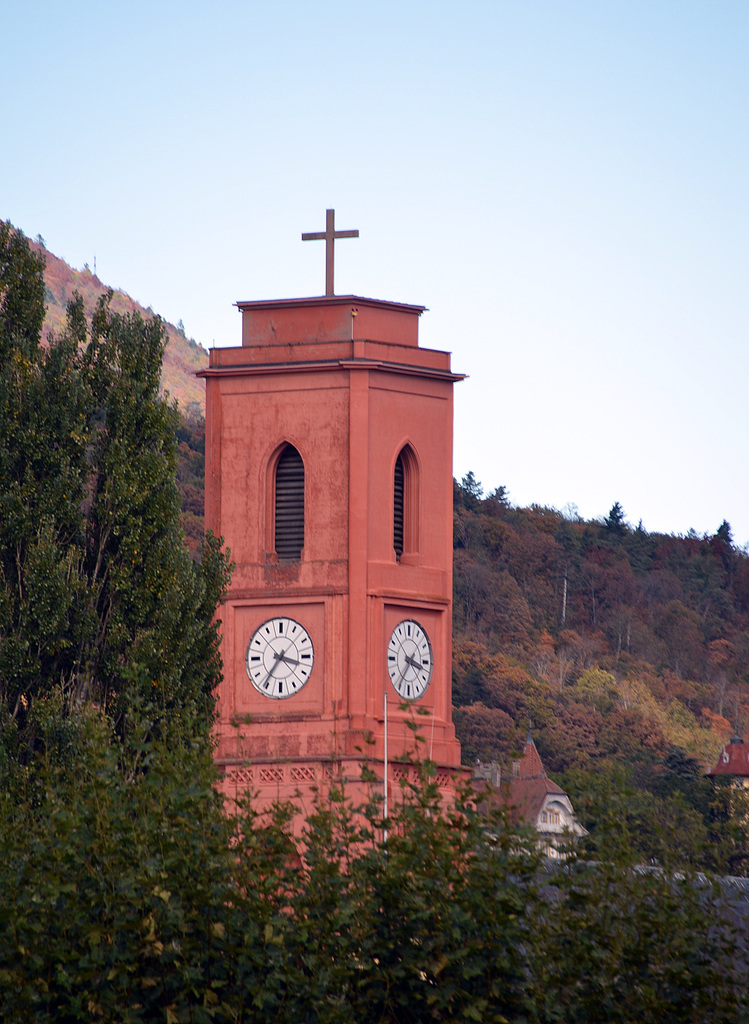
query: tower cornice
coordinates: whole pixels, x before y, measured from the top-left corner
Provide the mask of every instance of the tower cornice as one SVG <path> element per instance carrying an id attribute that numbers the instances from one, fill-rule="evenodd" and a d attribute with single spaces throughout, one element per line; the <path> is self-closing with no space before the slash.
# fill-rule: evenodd
<path id="1" fill-rule="evenodd" d="M 269 300 L 254 300 L 238 301 L 234 304 L 241 313 L 247 310 L 254 310 L 263 311 L 277 309 L 328 307 L 356 305 L 398 312 L 403 312 L 418 316 L 428 311 L 428 307 L 417 305 L 378 299 L 350 294 L 346 295 L 301 297 Z"/>
<path id="2" fill-rule="evenodd" d="M 371 370 L 394 374 L 404 374 L 453 382 L 465 380 L 466 374 L 456 374 L 449 370 L 373 359 L 353 357 L 349 358 L 328 360 L 258 363 L 233 363 L 229 365 L 212 365 L 196 374 L 201 378 L 215 377 L 322 372 L 340 369 L 347 370 Z M 421 353 L 429 350 L 419 349 Z M 216 352 L 229 350 L 212 350 Z"/>

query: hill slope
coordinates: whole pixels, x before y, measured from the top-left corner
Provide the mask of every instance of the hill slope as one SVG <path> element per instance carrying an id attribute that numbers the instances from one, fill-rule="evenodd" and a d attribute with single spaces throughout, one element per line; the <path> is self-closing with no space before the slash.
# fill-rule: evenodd
<path id="1" fill-rule="evenodd" d="M 502 759 L 518 748 L 531 721 L 550 767 L 558 771 L 612 759 L 631 764 L 635 736 L 638 756 L 646 749 L 654 760 L 675 744 L 706 767 L 714 765 L 720 747 L 732 730 L 749 728 L 749 557 L 733 545 L 727 522 L 712 536 L 670 536 L 629 529 L 617 504 L 604 522 L 568 519 L 552 508 L 513 508 L 501 493 L 485 498 L 466 481 L 455 490 L 455 701 L 466 755 Z"/>
<path id="2" fill-rule="evenodd" d="M 44 332 L 58 332 L 62 327 L 68 303 L 76 291 L 83 299 L 87 316 L 90 317 L 100 297 L 110 289 L 87 266 L 77 271 L 47 249 L 38 240 L 30 243 L 33 250 L 44 253 L 46 261 L 45 278 L 47 312 Z M 177 400 L 182 411 L 205 414 L 205 394 L 203 381 L 195 377 L 197 371 L 208 366 L 208 353 L 196 341 L 187 338 L 181 329 L 165 321 L 168 341 L 164 359 L 162 382 L 165 391 Z M 143 307 L 122 290 L 112 289 L 111 309 L 115 312 L 124 314 L 137 313 L 144 317 L 153 316 L 153 311 Z"/>
<path id="3" fill-rule="evenodd" d="M 516 508 L 510 504 L 502 487 L 486 498 L 471 474 L 455 486 L 453 695 L 454 715 L 465 763 L 493 760 L 508 770 L 531 726 L 547 770 L 567 787 L 595 852 L 597 826 L 604 820 L 632 839 L 642 856 L 663 863 L 676 861 L 735 875 L 749 872 L 749 804 L 729 789 L 711 784 L 703 770 L 715 765 L 722 746 L 735 729 L 746 734 L 749 727 L 749 554 L 733 545 L 729 523 L 723 523 L 713 536 L 655 534 L 629 527 L 617 503 L 604 521 L 584 521 L 545 507 Z"/>

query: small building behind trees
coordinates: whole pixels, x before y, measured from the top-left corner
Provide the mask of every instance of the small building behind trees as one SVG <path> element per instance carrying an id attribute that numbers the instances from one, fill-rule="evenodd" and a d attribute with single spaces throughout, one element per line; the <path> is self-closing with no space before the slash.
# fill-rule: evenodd
<path id="1" fill-rule="evenodd" d="M 479 765 L 474 772 L 474 778 L 481 788 L 490 787 L 491 795 L 488 802 L 494 806 L 499 805 L 508 808 L 511 820 L 515 823 L 532 826 L 538 834 L 539 846 L 547 857 L 560 858 L 563 846 L 586 835 L 586 831 L 577 819 L 570 799 L 564 789 L 547 776 L 542 760 L 529 730 L 521 758 L 513 762 L 509 777 L 503 778 L 497 765 Z"/>
<path id="2" fill-rule="evenodd" d="M 749 789 L 749 746 L 739 735 L 734 735 L 729 742 L 722 749 L 715 767 L 707 774 L 709 778 L 727 777 L 732 780 L 736 788 Z"/>

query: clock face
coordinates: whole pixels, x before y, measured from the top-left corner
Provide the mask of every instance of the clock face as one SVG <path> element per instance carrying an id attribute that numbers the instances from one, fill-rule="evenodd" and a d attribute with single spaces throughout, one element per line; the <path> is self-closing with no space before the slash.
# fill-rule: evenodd
<path id="1" fill-rule="evenodd" d="M 299 692 L 306 683 L 312 671 L 314 660 L 314 650 L 311 638 L 305 629 L 295 620 L 284 617 L 276 617 L 265 622 L 255 631 L 248 644 L 246 654 L 246 667 L 249 678 L 255 688 L 266 697 L 274 699 L 285 699 Z"/>
<path id="2" fill-rule="evenodd" d="M 395 689 L 402 698 L 413 701 L 419 699 L 427 689 L 432 675 L 432 652 L 430 640 L 425 630 L 415 620 L 403 620 L 393 630 L 387 647 L 387 660 L 389 676 Z"/>

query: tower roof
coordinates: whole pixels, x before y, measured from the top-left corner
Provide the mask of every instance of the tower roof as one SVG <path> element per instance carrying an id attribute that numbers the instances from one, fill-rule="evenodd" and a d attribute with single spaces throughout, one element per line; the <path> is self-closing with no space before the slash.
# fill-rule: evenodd
<path id="1" fill-rule="evenodd" d="M 546 778 L 546 773 L 541 759 L 529 729 L 529 733 L 525 743 L 522 755 L 517 764 L 517 773 L 513 773 L 514 777 L 520 779 L 527 779 Z"/>
<path id="2" fill-rule="evenodd" d="M 545 834 L 548 829 L 560 835 L 564 829 L 570 829 L 577 837 L 586 834 L 585 829 L 577 822 L 571 802 L 565 790 L 547 776 L 544 766 L 529 730 L 521 758 L 514 762 L 511 777 L 502 781 L 496 790 L 489 789 L 486 806 L 493 807 L 504 806 L 508 808 L 512 820 L 532 825 Z M 562 819 L 547 820 L 545 813 L 552 807 L 562 815 Z M 477 783 L 480 791 L 486 789 L 486 782 L 482 779 Z"/>
<path id="3" fill-rule="evenodd" d="M 515 764 L 512 778 L 509 784 L 510 800 L 521 820 L 534 821 L 546 799 L 552 795 L 568 800 L 566 791 L 547 776 L 544 766 L 529 729 L 521 758 Z"/>
<path id="4" fill-rule="evenodd" d="M 536 823 L 541 810 L 546 805 L 548 798 L 555 798 L 564 804 L 571 813 L 572 807 L 570 800 L 564 789 L 544 775 L 540 778 L 518 778 L 510 780 L 507 800 L 512 810 L 512 817 L 520 821 L 532 824 Z"/>

